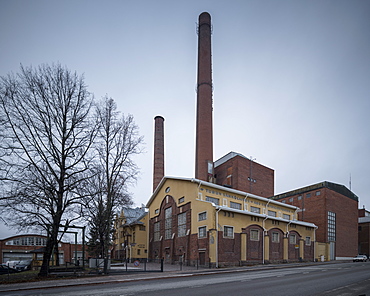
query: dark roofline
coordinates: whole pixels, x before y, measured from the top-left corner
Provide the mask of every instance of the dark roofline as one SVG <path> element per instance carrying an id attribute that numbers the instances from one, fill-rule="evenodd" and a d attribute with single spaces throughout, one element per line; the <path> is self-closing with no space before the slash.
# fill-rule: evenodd
<path id="1" fill-rule="evenodd" d="M 291 191 L 273 196 L 274 197 L 270 197 L 275 200 L 279 200 L 288 197 L 295 195 L 301 194 L 322 188 L 327 188 L 336 192 L 340 194 L 358 202 L 358 197 L 344 185 L 334 183 L 326 181 L 324 181 L 319 183 L 308 186 Z"/>

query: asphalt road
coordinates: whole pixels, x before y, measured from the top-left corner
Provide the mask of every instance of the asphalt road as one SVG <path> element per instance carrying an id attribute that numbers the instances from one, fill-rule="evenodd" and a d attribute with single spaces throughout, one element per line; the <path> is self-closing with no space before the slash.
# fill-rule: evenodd
<path id="1" fill-rule="evenodd" d="M 364 263 L 343 263 L 267 270 L 244 271 L 194 276 L 188 274 L 175 278 L 171 278 L 121 283 L 109 283 L 101 285 L 80 286 L 70 287 L 0 293 L 2 295 L 62 295 L 66 296 L 93 295 L 150 296 L 157 296 L 173 295 L 177 296 L 220 295 L 232 296 L 243 295 L 282 295 L 287 296 L 292 295 L 296 296 L 317 295 L 337 296 L 344 295 L 370 295 L 370 262 Z"/>

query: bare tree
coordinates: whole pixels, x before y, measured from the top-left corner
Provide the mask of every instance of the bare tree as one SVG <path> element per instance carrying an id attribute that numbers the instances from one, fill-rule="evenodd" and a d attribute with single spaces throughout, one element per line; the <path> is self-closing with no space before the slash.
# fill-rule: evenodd
<path id="1" fill-rule="evenodd" d="M 93 99 L 84 82 L 84 78 L 58 64 L 53 66 L 43 65 L 37 68 L 21 66 L 21 71 L 16 75 L 9 75 L 0 79 L 0 111 L 5 119 L 5 125 L 1 133 L 2 141 L 1 148 L 4 168 L 0 171 L 3 189 L 1 193 L 1 201 L 3 212 L 9 225 L 21 229 L 33 228 L 44 229 L 48 234 L 40 276 L 46 275 L 49 262 L 53 251 L 57 246 L 59 228 L 61 224 L 67 225 L 77 218 L 74 211 L 74 207 L 81 203 L 81 198 L 76 193 L 79 185 L 89 175 L 87 166 L 88 162 L 87 156 L 95 136 L 95 130 L 89 117 Z"/>
<path id="2" fill-rule="evenodd" d="M 141 147 L 143 139 L 138 133 L 138 128 L 135 123 L 132 115 L 125 116 L 120 114 L 117 110 L 115 102 L 106 96 L 102 100 L 98 105 L 96 109 L 96 120 L 99 124 L 98 134 L 96 140 L 96 151 L 97 155 L 94 170 L 93 178 L 87 180 L 90 184 L 84 187 L 92 191 L 89 195 L 93 198 L 87 205 L 90 228 L 90 245 L 94 246 L 97 255 L 107 258 L 113 231 L 113 219 L 118 207 L 131 204 L 132 202 L 127 190 L 128 185 L 135 181 L 139 170 L 133 160 L 133 156 L 142 152 Z"/>

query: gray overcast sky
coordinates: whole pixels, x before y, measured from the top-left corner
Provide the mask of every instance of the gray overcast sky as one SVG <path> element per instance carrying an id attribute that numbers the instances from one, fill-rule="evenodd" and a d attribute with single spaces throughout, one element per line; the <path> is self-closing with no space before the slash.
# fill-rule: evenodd
<path id="1" fill-rule="evenodd" d="M 214 93 L 214 161 L 230 151 L 238 152 L 275 170 L 275 194 L 280 193 L 323 181 L 329 181 L 349 186 L 350 174 L 352 178 L 352 191 L 361 198 L 358 206 L 370 208 L 369 180 L 370 174 L 370 116 L 370 0 L 298 1 L 275 0 L 179 1 L 67 1 L 38 1 L 0 0 L 0 75 L 19 71 L 20 64 L 26 66 L 57 62 L 84 75 L 90 91 L 98 98 L 107 94 L 116 100 L 119 110 L 133 115 L 146 142 L 146 153 L 136 158 L 141 170 L 141 176 L 136 187 L 131 188 L 136 206 L 148 201 L 152 188 L 153 127 L 155 115 L 162 115 L 165 119 L 166 175 L 194 177 L 195 120 L 197 42 L 196 23 L 200 13 L 207 11 L 211 14 L 213 27 L 212 41 Z M 16 233 L 0 227 L 0 238 Z"/>

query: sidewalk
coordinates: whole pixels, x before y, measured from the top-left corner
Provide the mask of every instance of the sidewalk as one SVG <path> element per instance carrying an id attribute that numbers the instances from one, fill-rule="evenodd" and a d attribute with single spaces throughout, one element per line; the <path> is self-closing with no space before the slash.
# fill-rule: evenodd
<path id="1" fill-rule="evenodd" d="M 69 279 L 64 279 L 48 280 L 35 282 L 31 282 L 8 284 L 0 285 L 0 292 L 19 291 L 23 290 L 42 289 L 58 287 L 63 287 L 83 285 L 94 285 L 112 283 L 116 283 L 157 279 L 161 278 L 194 276 L 208 274 L 214 274 L 235 272 L 244 271 L 263 270 L 285 268 L 297 267 L 328 264 L 343 263 L 343 261 L 332 261 L 328 262 L 320 262 L 298 263 L 260 265 L 240 267 L 220 268 L 216 269 L 202 268 L 197 269 L 196 267 L 187 266 L 183 266 L 181 271 L 179 265 L 164 265 L 164 272 L 155 272 L 151 271 L 147 272 L 128 272 L 114 273 L 114 269 L 112 269 L 112 274 L 108 275 L 98 275 Z"/>

